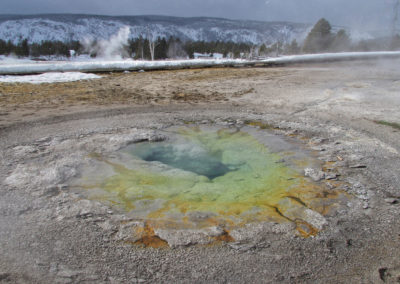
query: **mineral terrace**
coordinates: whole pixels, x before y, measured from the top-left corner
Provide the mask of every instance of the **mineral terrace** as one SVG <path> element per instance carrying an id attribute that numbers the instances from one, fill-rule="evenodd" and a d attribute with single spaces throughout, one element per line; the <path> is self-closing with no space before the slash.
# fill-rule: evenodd
<path id="1" fill-rule="evenodd" d="M 0 283 L 400 283 L 400 59 L 300 65 L 270 68 L 218 68 L 102 74 L 102 78 L 88 81 L 34 85 L 0 83 Z M 176 148 L 181 138 L 203 146 L 193 152 L 185 146 Z M 186 149 L 187 155 L 176 159 L 169 156 L 169 150 L 182 153 L 175 149 Z M 208 169 L 199 169 L 198 161 L 208 164 Z M 272 173 L 265 176 L 264 160 Z M 215 156 L 207 156 L 204 149 L 211 151 Z M 128 153 L 138 153 L 141 159 Z"/>

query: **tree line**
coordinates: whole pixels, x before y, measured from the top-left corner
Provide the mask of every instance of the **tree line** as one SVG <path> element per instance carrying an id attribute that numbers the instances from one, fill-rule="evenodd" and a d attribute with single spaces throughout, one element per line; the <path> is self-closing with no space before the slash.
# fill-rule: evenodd
<path id="1" fill-rule="evenodd" d="M 130 57 L 136 59 L 143 59 L 147 60 L 154 59 L 179 58 L 193 58 L 195 52 L 212 54 L 215 53 L 220 53 L 225 56 L 240 57 L 240 54 L 245 54 L 250 52 L 252 45 L 248 43 L 240 43 L 216 41 L 209 42 L 201 41 L 187 41 L 183 42 L 178 38 L 170 37 L 169 39 L 161 38 L 151 41 L 142 37 L 135 39 L 130 39 L 124 47 L 124 57 Z M 59 41 L 43 41 L 39 43 L 28 43 L 27 39 L 21 40 L 18 44 L 0 39 L 0 55 L 15 55 L 19 57 L 35 57 L 52 55 L 70 57 L 71 55 L 70 50 L 73 50 L 76 55 L 83 54 L 87 54 L 93 57 L 97 57 L 97 53 L 94 48 L 87 47 L 78 41 L 65 42 Z M 152 45 L 154 49 L 153 59 L 151 53 Z"/>
<path id="2" fill-rule="evenodd" d="M 183 42 L 178 38 L 170 37 L 169 39 L 161 38 L 160 37 L 152 41 L 142 37 L 134 39 L 130 39 L 127 44 L 123 47 L 125 52 L 121 56 L 147 60 L 154 59 L 181 58 L 193 58 L 195 52 L 211 54 L 216 53 L 221 53 L 226 57 L 228 56 L 237 58 L 244 54 L 248 54 L 254 45 L 247 43 L 240 43 L 216 41 L 207 42 L 205 41 L 187 41 Z M 0 39 L 0 55 L 9 55 L 13 54 L 19 57 L 35 57 L 52 55 L 70 57 L 71 55 L 70 50 L 73 50 L 76 55 L 83 54 L 87 54 L 94 58 L 98 56 L 96 49 L 84 45 L 78 41 L 67 42 L 55 41 L 43 41 L 39 43 L 28 43 L 27 39 L 22 40 L 18 44 Z M 151 48 L 153 48 L 153 57 Z"/>
<path id="3" fill-rule="evenodd" d="M 223 54 L 224 57 L 237 58 L 251 58 L 267 56 L 275 56 L 285 54 L 317 53 L 326 52 L 359 51 L 386 50 L 396 50 L 400 49 L 400 36 L 396 35 L 390 38 L 385 38 L 365 40 L 353 43 L 344 28 L 334 33 L 330 24 L 327 20 L 322 18 L 316 23 L 308 34 L 302 46 L 295 40 L 289 43 L 279 41 L 272 44 L 266 44 L 256 45 L 249 43 L 241 43 L 217 41 L 205 42 L 207 41 L 182 41 L 176 37 L 148 39 L 152 37 L 141 37 L 134 39 L 130 39 L 127 44 L 123 47 L 124 51 L 122 56 L 137 59 L 149 60 L 173 58 L 193 58 L 195 53 L 209 54 L 218 53 Z M 70 49 L 77 55 L 82 54 L 88 54 L 94 58 L 98 55 L 95 49 L 84 45 L 78 41 L 63 42 L 59 41 L 43 41 L 39 43 L 29 43 L 27 39 L 20 40 L 18 44 L 0 39 L 0 55 L 7 55 L 14 54 L 19 57 L 29 57 L 50 56 L 50 55 L 71 57 Z"/>
<path id="4" fill-rule="evenodd" d="M 195 53 L 209 54 L 218 53 L 223 54 L 224 57 L 238 58 L 242 55 L 247 54 L 251 51 L 252 44 L 246 43 L 237 43 L 230 41 L 226 42 L 220 41 L 212 41 L 208 42 L 204 41 L 187 41 L 183 42 L 178 38 L 170 37 L 168 40 L 164 38 L 158 38 L 151 43 L 148 39 L 141 37 L 140 38 L 129 40 L 128 49 L 132 58 L 139 59 L 151 59 L 151 51 L 154 47 L 154 59 L 179 58 L 193 58 Z"/>
<path id="5" fill-rule="evenodd" d="M 27 56 L 37 57 L 43 55 L 47 56 L 48 55 L 65 56 L 70 57 L 70 50 L 83 51 L 83 47 L 79 41 L 64 42 L 60 41 L 50 41 L 46 40 L 39 43 L 33 43 L 29 44 L 27 39 L 23 39 L 17 44 L 15 44 L 9 40 L 7 42 L 1 39 L 0 40 L 0 55 L 9 55 L 13 54 L 19 57 L 29 57 Z"/>

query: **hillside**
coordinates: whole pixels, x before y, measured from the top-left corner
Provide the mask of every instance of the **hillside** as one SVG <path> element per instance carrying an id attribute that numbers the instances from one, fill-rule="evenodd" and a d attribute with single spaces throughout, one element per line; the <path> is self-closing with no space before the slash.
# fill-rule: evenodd
<path id="1" fill-rule="evenodd" d="M 189 18 L 162 16 L 108 16 L 61 14 L 47 14 L 43 15 L 0 15 L 0 39 L 12 41 L 16 43 L 25 38 L 31 43 L 47 40 L 59 40 L 64 42 L 74 40 L 81 40 L 88 37 L 97 39 L 108 38 L 112 35 L 117 33 L 120 28 L 126 26 L 130 26 L 130 38 L 145 36 L 147 29 L 151 30 L 153 36 L 167 38 L 171 36 L 177 37 L 182 40 L 203 41 L 223 41 L 244 42 L 256 44 L 263 43 L 272 43 L 278 41 L 289 42 L 294 39 L 300 40 L 304 38 L 311 26 L 310 24 L 304 24 L 285 22 L 264 22 L 201 17 L 195 18 Z"/>

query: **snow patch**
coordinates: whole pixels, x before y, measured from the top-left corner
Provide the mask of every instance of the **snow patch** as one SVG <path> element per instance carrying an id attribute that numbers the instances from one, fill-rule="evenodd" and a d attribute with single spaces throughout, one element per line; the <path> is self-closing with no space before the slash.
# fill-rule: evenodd
<path id="1" fill-rule="evenodd" d="M 83 80 L 98 79 L 102 77 L 94 74 L 90 74 L 78 72 L 49 72 L 51 73 L 46 73 L 38 75 L 18 75 L 20 76 L 10 75 L 0 76 L 0 82 L 9 83 L 26 83 L 35 84 L 48 83 L 65 82 L 69 82 Z"/>
<path id="2" fill-rule="evenodd" d="M 208 67 L 219 66 L 228 66 L 249 65 L 259 63 L 266 65 L 264 66 L 279 64 L 310 63 L 314 62 L 339 61 L 362 59 L 391 58 L 400 58 L 400 51 L 378 51 L 376 52 L 350 52 L 336 53 L 314 54 L 296 55 L 277 57 L 260 60 L 224 59 L 202 59 L 180 60 L 147 61 L 135 60 L 107 60 L 101 59 L 87 60 L 83 59 L 67 61 L 57 61 L 35 62 L 20 61 L 0 62 L 0 74 L 27 74 L 51 72 L 69 72 L 73 71 L 77 72 L 114 71 L 126 71 L 151 70 L 175 68 L 175 69 Z M 77 80 L 99 78 L 92 74 L 84 74 L 85 76 L 89 75 L 94 77 L 84 77 L 78 76 Z M 65 81 L 67 74 L 74 74 L 72 73 L 61 73 Z"/>
<path id="3" fill-rule="evenodd" d="M 26 74 L 52 72 L 87 71 L 85 72 L 104 71 L 114 71 L 137 70 L 151 70 L 167 68 L 207 67 L 226 64 L 231 65 L 247 62 L 243 60 L 232 60 L 228 59 L 220 60 L 216 60 L 212 59 L 208 60 L 204 60 L 200 59 L 196 60 L 146 61 L 124 60 L 98 60 L 78 61 L 54 61 L 42 62 L 24 63 L 0 64 L 0 74 Z"/>

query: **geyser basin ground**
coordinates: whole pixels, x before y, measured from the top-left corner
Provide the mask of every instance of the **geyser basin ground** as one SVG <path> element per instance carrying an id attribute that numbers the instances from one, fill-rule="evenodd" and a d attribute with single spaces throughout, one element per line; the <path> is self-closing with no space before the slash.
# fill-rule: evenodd
<path id="1" fill-rule="evenodd" d="M 222 228 L 225 234 L 233 229 L 255 222 L 263 222 L 292 223 L 300 234 L 305 237 L 316 234 L 326 224 L 323 214 L 327 214 L 338 196 L 336 192 L 330 191 L 306 178 L 300 170 L 317 162 L 297 147 L 266 131 L 247 127 L 241 129 L 235 128 L 196 127 L 192 128 L 175 127 L 166 130 L 167 141 L 158 142 L 144 142 L 133 144 L 112 155 L 104 156 L 94 153 L 91 156 L 95 164 L 84 170 L 81 179 L 77 182 L 87 190 L 90 198 L 103 201 L 125 209 L 131 217 L 146 221 L 146 226 L 162 229 L 191 229 L 200 230 L 212 227 Z"/>
<path id="2" fill-rule="evenodd" d="M 127 283 L 131 282 L 156 283 L 251 283 L 395 283 L 400 275 L 400 217 L 399 193 L 400 175 L 400 132 L 389 126 L 378 124 L 373 121 L 400 122 L 399 104 L 400 72 L 398 61 L 383 65 L 372 62 L 313 66 L 294 66 L 290 68 L 222 69 L 189 70 L 105 75 L 98 81 L 40 85 L 15 84 L 11 85 L 1 84 L 0 158 L 0 276 L 11 283 Z M 136 234 L 147 220 L 121 209 L 104 205 L 105 201 L 88 200 L 86 195 L 96 190 L 75 190 L 69 186 L 70 178 L 78 172 L 82 163 L 92 165 L 105 178 L 116 174 L 111 166 L 87 156 L 91 153 L 99 153 L 102 158 L 122 165 L 118 150 L 133 142 L 154 137 L 169 125 L 183 125 L 186 121 L 223 127 L 242 124 L 247 120 L 268 123 L 276 128 L 272 132 L 291 142 L 296 141 L 292 146 L 300 151 L 302 147 L 312 150 L 312 156 L 322 162 L 322 167 L 312 167 L 330 178 L 332 173 L 338 174 L 337 181 L 324 179 L 318 182 L 352 195 L 351 199 L 324 216 L 328 225 L 314 237 L 304 238 L 295 235 L 296 229 L 286 233 L 283 228 L 295 228 L 294 222 L 270 223 L 254 222 L 228 230 L 235 242 L 214 246 L 188 246 L 171 249 L 145 249 L 125 243 L 141 239 Z M 204 234 L 215 235 L 217 226 L 200 229 L 152 227 L 155 235 L 171 244 L 194 244 L 207 239 Z M 263 142 L 257 135 L 268 132 L 254 130 L 253 136 Z M 300 176 L 308 165 L 298 165 Z M 279 149 L 267 145 L 270 152 L 279 153 Z M 285 165 L 291 166 L 290 159 L 285 157 Z M 172 105 L 175 97 L 179 100 L 179 105 Z M 283 152 L 297 152 L 288 148 Z M 143 228 L 150 233 L 151 227 Z"/>

